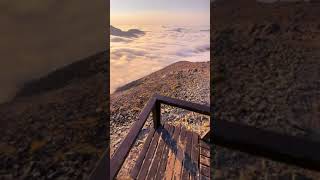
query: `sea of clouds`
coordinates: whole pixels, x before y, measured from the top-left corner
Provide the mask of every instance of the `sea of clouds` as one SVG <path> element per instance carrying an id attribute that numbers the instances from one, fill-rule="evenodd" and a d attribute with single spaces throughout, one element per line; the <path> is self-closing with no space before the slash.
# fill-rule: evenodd
<path id="1" fill-rule="evenodd" d="M 110 40 L 111 49 L 110 60 L 110 93 L 112 93 L 118 88 L 130 82 L 138 79 L 173 63 L 180 61 L 203 62 L 210 60 L 210 31 L 209 26 L 128 26 L 115 26 L 110 28 L 116 28 L 121 30 L 121 33 L 111 33 Z M 129 36 L 127 32 L 138 32 L 143 31 L 139 36 Z M 126 36 L 122 36 L 118 34 L 126 34 Z M 134 29 L 135 31 L 130 31 L 130 29 Z"/>

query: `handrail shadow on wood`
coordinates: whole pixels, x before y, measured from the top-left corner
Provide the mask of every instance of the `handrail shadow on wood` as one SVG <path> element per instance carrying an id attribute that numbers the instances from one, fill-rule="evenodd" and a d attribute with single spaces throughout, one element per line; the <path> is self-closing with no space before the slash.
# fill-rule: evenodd
<path id="1" fill-rule="evenodd" d="M 222 120 L 214 121 L 211 123 L 212 130 L 205 136 L 204 140 L 210 136 L 213 131 L 215 137 L 211 139 L 211 144 L 219 145 L 228 148 L 251 154 L 252 155 L 264 157 L 269 159 L 294 165 L 313 170 L 320 171 L 320 143 L 305 138 L 301 138 L 277 133 L 238 123 Z M 206 115 L 210 115 L 210 107 L 185 101 L 162 96 L 158 95 L 154 95 L 149 101 L 139 116 L 139 117 L 124 140 L 114 154 L 110 162 L 110 175 L 102 174 L 106 177 L 100 179 L 113 179 L 117 174 L 121 167 L 141 129 L 145 123 L 152 110 L 153 112 L 153 119 L 155 128 L 159 127 L 161 122 L 161 118 L 160 114 L 161 104 L 165 104 L 200 113 Z"/>
<path id="2" fill-rule="evenodd" d="M 152 110 L 154 127 L 156 130 L 161 124 L 161 104 L 164 104 L 184 109 L 192 111 L 209 116 L 210 114 L 210 107 L 205 105 L 198 104 L 186 101 L 180 100 L 159 95 L 155 94 L 149 101 L 146 105 L 143 110 L 140 114 L 137 121 L 136 121 L 126 137 L 117 149 L 114 154 L 110 161 L 110 179 L 114 179 L 119 171 L 136 139 L 138 137 L 140 130 L 144 125 Z"/>

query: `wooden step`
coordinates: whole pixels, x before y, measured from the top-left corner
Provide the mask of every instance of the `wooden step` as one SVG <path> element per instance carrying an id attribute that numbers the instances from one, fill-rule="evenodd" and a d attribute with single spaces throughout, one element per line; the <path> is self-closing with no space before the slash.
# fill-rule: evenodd
<path id="1" fill-rule="evenodd" d="M 210 179 L 210 146 L 200 139 L 198 134 L 187 129 L 183 126 L 175 126 L 167 124 L 150 133 L 147 139 L 135 165 L 130 174 L 133 179 L 179 179 Z"/>

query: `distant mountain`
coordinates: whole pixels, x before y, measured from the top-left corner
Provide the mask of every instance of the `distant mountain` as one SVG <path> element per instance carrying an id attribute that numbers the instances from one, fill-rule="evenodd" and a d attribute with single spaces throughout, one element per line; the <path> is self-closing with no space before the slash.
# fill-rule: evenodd
<path id="1" fill-rule="evenodd" d="M 96 74 L 100 72 L 104 69 L 104 60 L 106 59 L 105 52 L 102 52 L 71 64 L 60 69 L 58 69 L 41 78 L 30 81 L 25 84 L 21 90 L 17 93 L 16 97 L 36 95 L 52 90 L 62 88 L 70 83 L 74 80 L 78 79 L 87 78 Z"/>
<path id="2" fill-rule="evenodd" d="M 168 31 L 182 32 L 188 29 L 182 28 L 175 28 Z"/>
<path id="3" fill-rule="evenodd" d="M 111 25 L 110 26 L 110 35 L 123 37 L 130 38 L 135 38 L 145 34 L 145 32 L 138 29 L 131 29 L 127 31 L 122 31 L 122 30 Z"/>

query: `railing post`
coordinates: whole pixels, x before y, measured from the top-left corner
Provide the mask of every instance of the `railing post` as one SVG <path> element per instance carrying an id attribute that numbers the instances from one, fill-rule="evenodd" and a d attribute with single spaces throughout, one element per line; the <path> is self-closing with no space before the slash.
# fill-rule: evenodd
<path id="1" fill-rule="evenodd" d="M 157 99 L 156 101 L 154 107 L 152 111 L 153 116 L 154 128 L 155 129 L 157 129 L 161 124 L 161 104 Z"/>

